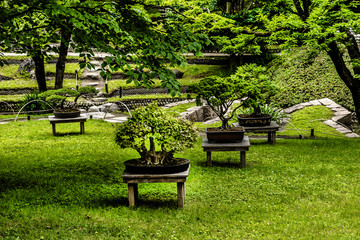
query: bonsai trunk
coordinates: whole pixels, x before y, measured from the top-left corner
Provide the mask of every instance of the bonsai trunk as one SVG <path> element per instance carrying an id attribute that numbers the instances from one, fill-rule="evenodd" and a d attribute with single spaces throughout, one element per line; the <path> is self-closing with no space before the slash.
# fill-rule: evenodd
<path id="1" fill-rule="evenodd" d="M 261 110 L 259 105 L 258 104 L 255 108 L 254 106 L 254 116 L 261 116 L 262 115 Z"/>
<path id="2" fill-rule="evenodd" d="M 39 92 L 42 92 L 47 90 L 46 80 L 45 78 L 45 74 L 44 59 L 42 54 L 40 50 L 38 51 L 37 51 L 35 56 L 32 57 L 32 58 L 35 63 L 35 74 L 39 90 Z"/>
<path id="3" fill-rule="evenodd" d="M 222 116 L 221 118 L 220 116 L 220 118 L 222 122 L 221 130 L 222 129 L 228 129 L 232 127 L 229 125 L 229 120 L 231 119 Z"/>
<path id="4" fill-rule="evenodd" d="M 65 67 L 66 58 L 67 58 L 69 42 L 71 37 L 71 32 L 65 29 L 62 29 L 61 32 L 61 41 L 59 49 L 59 57 L 56 66 L 55 86 L 55 89 L 58 89 L 63 88 L 63 83 Z"/>

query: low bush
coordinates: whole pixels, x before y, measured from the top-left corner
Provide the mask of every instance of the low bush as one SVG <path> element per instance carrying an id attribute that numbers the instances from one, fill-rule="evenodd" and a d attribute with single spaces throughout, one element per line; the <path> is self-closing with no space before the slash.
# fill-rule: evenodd
<path id="1" fill-rule="evenodd" d="M 278 58 L 271 63 L 268 70 L 277 86 L 281 89 L 276 95 L 272 97 L 272 102 L 273 102 L 282 107 L 287 107 L 312 100 L 324 98 L 329 98 L 341 105 L 351 110 L 354 110 L 353 102 L 350 91 L 340 79 L 332 62 L 325 52 L 312 49 L 308 47 L 303 47 L 292 52 L 284 53 Z"/>

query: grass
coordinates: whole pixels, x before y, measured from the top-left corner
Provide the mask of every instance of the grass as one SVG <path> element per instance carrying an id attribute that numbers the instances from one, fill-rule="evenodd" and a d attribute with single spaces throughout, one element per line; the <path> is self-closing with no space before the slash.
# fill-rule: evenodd
<path id="1" fill-rule="evenodd" d="M 1 90 L 5 90 L 14 89 L 14 90 L 19 89 L 37 89 L 38 87 L 36 80 L 32 80 L 29 78 L 19 78 L 15 80 L 4 81 L 0 81 L 0 88 Z M 64 80 L 63 84 L 65 88 L 75 88 L 76 84 L 76 80 L 74 79 L 64 79 Z M 52 80 L 46 82 L 48 87 L 53 87 L 55 83 L 55 81 L 53 77 Z"/>
<path id="2" fill-rule="evenodd" d="M 0 89 L 8 90 L 11 89 L 24 89 L 22 88 L 31 89 L 37 89 L 38 86 L 36 80 L 31 80 L 28 76 L 20 75 L 17 71 L 19 66 L 15 64 L 7 65 L 0 67 L 0 75 L 6 76 L 14 78 L 14 80 L 0 81 Z M 65 73 L 75 73 L 75 70 L 79 70 L 79 65 L 76 63 L 67 63 L 65 67 Z M 64 79 L 64 87 L 69 88 L 76 86 L 76 79 Z M 56 68 L 55 64 L 45 64 L 45 71 L 54 73 L 56 72 L 55 68 Z M 52 87 L 56 84 L 53 76 L 50 81 L 47 81 L 47 86 Z M 81 77 L 82 71 L 79 71 L 79 77 Z"/>
<path id="3" fill-rule="evenodd" d="M 330 140 L 315 140 L 281 139 L 273 146 L 254 140 L 247 155 L 247 168 L 239 169 L 239 155 L 232 152 L 213 153 L 214 168 L 205 167 L 206 155 L 202 150 L 200 138 L 195 147 L 178 155 L 191 159 L 191 168 L 186 188 L 187 196 L 184 210 L 176 209 L 176 185 L 171 183 L 157 184 L 141 184 L 139 190 L 140 202 L 135 208 L 129 208 L 127 202 L 127 187 L 122 182 L 123 161 L 138 156 L 132 149 L 121 150 L 114 144 L 114 125 L 96 120 L 88 120 L 86 124 L 86 135 L 77 135 L 79 124 L 58 124 L 58 130 L 63 136 L 55 137 L 51 135 L 51 127 L 47 121 L 14 122 L 0 125 L 1 136 L 0 181 L 0 237 L 6 239 L 208 239 L 357 239 L 359 226 L 360 185 L 359 140 L 338 138 Z"/>
<path id="4" fill-rule="evenodd" d="M 344 136 L 333 128 L 323 123 L 323 121 L 330 119 L 334 116 L 333 112 L 328 108 L 324 106 L 313 106 L 311 107 L 306 107 L 303 109 L 292 114 L 291 113 L 290 123 L 286 127 L 285 132 L 279 132 L 279 135 L 290 135 L 292 136 L 301 134 L 301 135 L 309 137 L 311 129 L 315 129 L 315 135 L 318 137 L 325 137 L 330 138 Z"/>
<path id="5" fill-rule="evenodd" d="M 181 67 L 175 68 L 184 73 L 183 77 L 180 79 L 178 79 L 180 86 L 189 86 L 198 83 L 200 80 L 202 78 L 213 75 L 218 75 L 223 72 L 225 73 L 227 71 L 227 67 L 222 65 L 194 65 L 190 64 L 185 67 Z M 122 87 L 124 89 L 135 88 L 136 86 L 134 83 L 126 84 L 126 79 L 121 80 L 117 79 L 108 81 L 108 85 L 109 93 Z M 153 87 L 160 87 L 162 82 L 158 79 L 154 79 L 154 83 Z"/>
<path id="6" fill-rule="evenodd" d="M 15 94 L 17 95 L 0 95 L 0 102 L 3 101 L 5 102 L 10 101 L 22 101 L 24 99 L 24 95 L 20 94 Z"/>

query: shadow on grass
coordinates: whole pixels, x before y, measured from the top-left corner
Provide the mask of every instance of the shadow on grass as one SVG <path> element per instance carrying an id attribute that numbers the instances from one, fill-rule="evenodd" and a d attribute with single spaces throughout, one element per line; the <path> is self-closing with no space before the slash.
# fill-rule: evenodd
<path id="1" fill-rule="evenodd" d="M 118 196 L 120 197 L 115 197 L 99 199 L 99 200 L 94 202 L 93 206 L 104 207 L 116 207 L 125 206 L 129 206 L 128 198 L 124 196 Z"/>
<path id="2" fill-rule="evenodd" d="M 231 168 L 237 168 L 241 169 L 241 165 L 240 160 L 234 159 L 233 160 L 217 161 L 212 160 L 212 163 L 213 167 Z"/>
<path id="3" fill-rule="evenodd" d="M 57 137 L 72 136 L 83 135 L 87 133 L 85 132 L 84 134 L 80 133 L 80 131 L 78 132 L 60 132 L 62 133 L 56 132 L 56 135 L 53 137 Z"/>
<path id="4" fill-rule="evenodd" d="M 139 200 L 136 203 L 134 207 L 145 207 L 149 209 L 152 209 L 157 210 L 161 208 L 166 209 L 178 209 L 177 200 L 178 199 L 170 200 L 172 199 L 164 200 L 157 200 L 153 199 L 149 200 L 150 199 L 145 199 L 145 197 L 141 198 L 141 196 L 139 196 Z M 186 206 L 186 203 L 185 204 Z"/>

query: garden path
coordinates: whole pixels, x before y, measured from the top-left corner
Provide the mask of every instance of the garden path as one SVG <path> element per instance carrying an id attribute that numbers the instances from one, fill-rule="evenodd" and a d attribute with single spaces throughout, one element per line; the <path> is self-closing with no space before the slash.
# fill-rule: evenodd
<path id="1" fill-rule="evenodd" d="M 334 114 L 334 116 L 329 120 L 324 121 L 325 124 L 331 127 L 332 127 L 339 132 L 345 134 L 345 136 L 351 138 L 360 137 L 359 135 L 353 132 L 348 128 L 345 126 L 351 124 L 352 113 L 340 105 L 328 98 L 322 98 L 324 99 L 320 99 L 307 102 L 295 105 L 291 107 L 284 109 L 285 113 L 290 114 L 305 107 L 322 105 L 332 110 Z"/>

